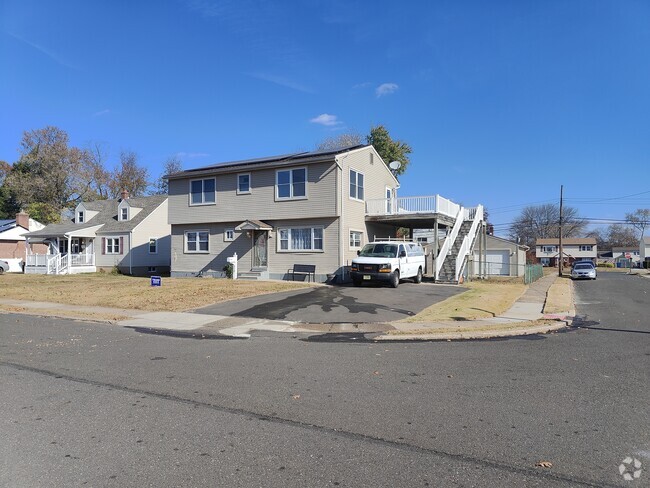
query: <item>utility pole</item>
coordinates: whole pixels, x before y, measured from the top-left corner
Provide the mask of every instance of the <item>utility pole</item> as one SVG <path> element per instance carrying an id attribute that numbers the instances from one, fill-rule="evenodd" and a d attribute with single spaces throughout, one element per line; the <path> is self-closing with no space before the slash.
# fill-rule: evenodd
<path id="1" fill-rule="evenodd" d="M 559 216 L 559 256 L 558 273 L 561 278 L 563 271 L 563 245 L 562 241 L 563 227 L 563 185 L 561 185 L 560 200 L 560 208 L 559 206 L 560 211 Z"/>

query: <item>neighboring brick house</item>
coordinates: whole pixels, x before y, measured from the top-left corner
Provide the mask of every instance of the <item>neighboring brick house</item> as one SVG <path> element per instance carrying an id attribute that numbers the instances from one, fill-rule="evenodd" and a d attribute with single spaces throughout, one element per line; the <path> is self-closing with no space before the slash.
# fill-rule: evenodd
<path id="1" fill-rule="evenodd" d="M 595 238 L 564 238 L 562 243 L 564 260 L 564 264 L 570 264 L 576 261 L 582 261 L 587 260 L 596 264 L 597 254 L 597 243 Z M 553 238 L 551 239 L 537 239 L 536 244 L 536 257 L 542 265 L 554 267 L 558 265 L 559 245 L 559 239 Z"/>
<path id="2" fill-rule="evenodd" d="M 79 203 L 74 210 L 74 218 L 64 223 L 49 225 L 42 229 L 26 235 L 31 250 L 34 243 L 46 244 L 49 248 L 46 256 L 27 254 L 25 273 L 54 274 L 70 274 L 117 269 L 124 274 L 138 275 L 165 274 L 170 270 L 170 227 L 167 221 L 168 213 L 168 200 L 166 195 L 129 198 L 128 192 L 122 192 L 121 199 L 101 200 Z"/>
<path id="3" fill-rule="evenodd" d="M 30 231 L 36 231 L 45 227 L 44 225 L 29 217 L 27 213 L 21 212 L 17 214 L 15 219 L 10 219 L 0 220 L 0 259 L 7 261 L 10 267 L 8 271 L 15 272 L 22 272 L 26 256 L 26 238 L 23 236 Z M 43 254 L 47 252 L 47 245 L 36 245 L 33 250 L 34 253 Z"/>

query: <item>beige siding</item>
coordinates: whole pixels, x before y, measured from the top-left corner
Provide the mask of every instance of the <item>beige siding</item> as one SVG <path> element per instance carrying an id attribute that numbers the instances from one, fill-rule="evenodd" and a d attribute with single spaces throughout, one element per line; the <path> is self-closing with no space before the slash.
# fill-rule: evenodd
<path id="1" fill-rule="evenodd" d="M 95 242 L 95 256 L 96 266 L 99 268 L 111 268 L 115 266 L 128 267 L 129 265 L 128 255 L 129 243 L 129 232 L 117 232 L 104 235 L 97 235 Z M 122 254 L 104 254 L 104 238 L 108 238 L 123 237 L 123 245 Z"/>
<path id="2" fill-rule="evenodd" d="M 370 223 L 366 223 L 366 208 L 365 201 L 372 199 L 381 199 L 385 198 L 386 187 L 396 188 L 397 183 L 381 158 L 372 147 L 368 147 L 346 154 L 340 155 L 338 160 L 342 167 L 342 178 L 343 182 L 341 190 L 342 209 L 343 263 L 349 263 L 356 255 L 356 249 L 350 248 L 349 243 L 349 236 L 350 230 L 360 230 L 364 231 L 362 243 L 372 242 L 374 236 L 383 237 L 394 236 L 396 229 L 392 226 Z M 364 174 L 364 202 L 350 198 L 350 169 Z"/>
<path id="3" fill-rule="evenodd" d="M 164 201 L 163 203 L 147 216 L 147 218 L 135 227 L 133 231 L 132 258 L 132 266 L 147 267 L 151 266 L 158 267 L 170 267 L 171 245 L 171 226 L 167 223 L 168 211 L 168 202 Z M 149 238 L 157 238 L 157 253 L 153 254 L 149 252 Z"/>
<path id="4" fill-rule="evenodd" d="M 272 168 L 251 171 L 251 193 L 237 195 L 237 173 L 216 175 L 217 196 L 215 205 L 193 206 L 189 205 L 189 195 L 190 179 L 174 180 L 169 181 L 169 224 L 228 222 L 236 218 L 240 222 L 247 219 L 263 220 L 301 217 L 308 218 L 331 217 L 336 216 L 336 165 L 332 163 L 319 163 L 305 166 L 307 170 L 307 199 L 297 200 L 276 201 L 275 192 L 276 170 Z M 299 165 L 295 168 L 303 167 Z"/>

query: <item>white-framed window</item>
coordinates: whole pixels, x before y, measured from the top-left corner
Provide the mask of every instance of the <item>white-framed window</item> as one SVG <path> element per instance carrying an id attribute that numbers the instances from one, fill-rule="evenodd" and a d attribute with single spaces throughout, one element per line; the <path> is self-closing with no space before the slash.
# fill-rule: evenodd
<path id="1" fill-rule="evenodd" d="M 120 216 L 119 220 L 123 221 L 127 221 L 129 218 L 129 211 L 128 207 L 122 207 L 120 210 Z"/>
<path id="2" fill-rule="evenodd" d="M 278 228 L 278 252 L 307 251 L 311 251 L 318 252 L 323 251 L 323 227 L 297 227 L 293 228 Z"/>
<path id="3" fill-rule="evenodd" d="M 185 244 L 184 248 L 186 253 L 209 253 L 209 230 L 197 230 L 195 231 L 185 231 Z"/>
<path id="4" fill-rule="evenodd" d="M 556 252 L 556 246 L 542 246 L 542 252 L 550 253 L 555 252 Z"/>
<path id="5" fill-rule="evenodd" d="M 349 173 L 350 177 L 350 189 L 349 194 L 350 198 L 362 201 L 364 200 L 364 177 L 363 173 L 361 173 L 351 168 Z"/>
<path id="6" fill-rule="evenodd" d="M 120 237 L 106 237 L 105 240 L 105 254 L 120 254 Z"/>
<path id="7" fill-rule="evenodd" d="M 352 230 L 352 228 L 349 232 L 349 245 L 350 249 L 357 249 L 361 248 L 362 244 L 363 231 Z"/>
<path id="8" fill-rule="evenodd" d="M 237 174 L 237 194 L 247 194 L 251 193 L 251 174 L 249 173 Z"/>
<path id="9" fill-rule="evenodd" d="M 592 251 L 593 247 L 592 245 L 581 245 L 580 247 L 580 251 Z"/>
<path id="10" fill-rule="evenodd" d="M 276 199 L 280 200 L 295 199 L 301 199 L 306 198 L 307 169 L 303 167 L 304 168 L 296 168 L 288 170 L 280 170 L 276 171 Z"/>
<path id="11" fill-rule="evenodd" d="M 216 203 L 216 178 L 206 178 L 204 179 L 190 180 L 190 205 L 208 205 Z"/>
<path id="12" fill-rule="evenodd" d="M 235 235 L 235 231 L 233 228 L 229 228 L 224 230 L 224 241 L 234 241 Z"/>
<path id="13" fill-rule="evenodd" d="M 84 217 L 85 219 L 84 211 L 79 210 L 77 214 L 77 223 L 84 223 Z"/>
<path id="14" fill-rule="evenodd" d="M 72 238 L 71 241 L 71 246 L 70 253 L 73 254 L 79 254 L 81 251 L 81 245 L 80 238 Z"/>
<path id="15" fill-rule="evenodd" d="M 150 238 L 149 241 L 149 254 L 157 254 L 157 238 Z"/>

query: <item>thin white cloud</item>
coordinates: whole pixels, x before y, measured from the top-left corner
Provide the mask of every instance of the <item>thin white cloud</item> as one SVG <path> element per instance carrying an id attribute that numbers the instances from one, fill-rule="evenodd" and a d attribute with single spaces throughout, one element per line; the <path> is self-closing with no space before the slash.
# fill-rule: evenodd
<path id="1" fill-rule="evenodd" d="M 394 83 L 383 83 L 377 87 L 375 91 L 378 98 L 384 96 L 389 95 L 395 92 L 399 89 L 398 85 Z"/>
<path id="2" fill-rule="evenodd" d="M 305 86 L 283 77 L 273 75 L 264 73 L 246 73 L 250 76 L 254 78 L 273 83 L 277 85 L 281 86 L 305 93 L 314 93 L 313 90 Z"/>
<path id="3" fill-rule="evenodd" d="M 343 123 L 338 120 L 337 116 L 325 113 L 323 113 L 316 117 L 310 119 L 310 122 L 328 127 L 334 127 Z"/>
<path id="4" fill-rule="evenodd" d="M 94 113 L 93 116 L 94 117 L 98 117 L 110 114 L 112 111 L 109 109 L 105 109 Z"/>
<path id="5" fill-rule="evenodd" d="M 78 71 L 79 71 L 79 68 L 67 62 L 51 51 L 37 44 L 27 40 L 17 35 L 10 32 L 7 32 L 8 35 L 21 42 L 35 49 L 49 58 L 56 63 L 64 67 Z"/>
<path id="6" fill-rule="evenodd" d="M 199 152 L 179 152 L 175 154 L 175 156 L 182 159 L 189 159 L 200 158 L 210 156 L 210 154 L 209 153 Z"/>

